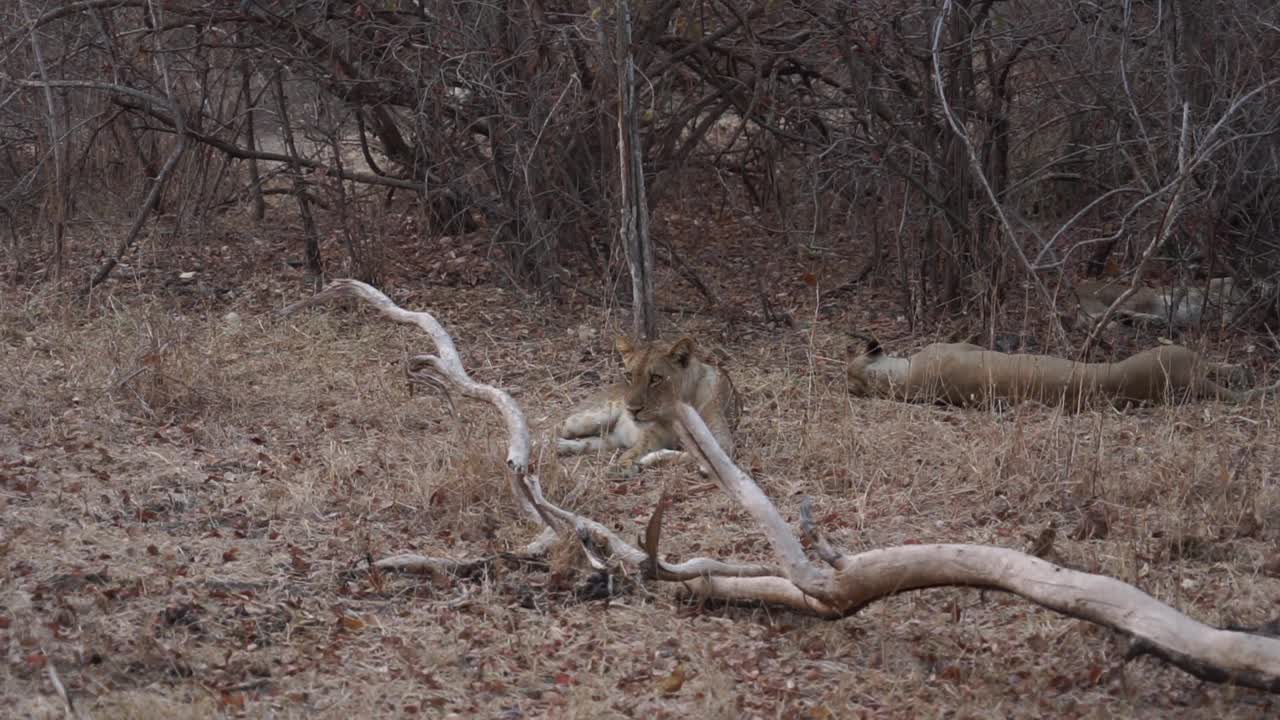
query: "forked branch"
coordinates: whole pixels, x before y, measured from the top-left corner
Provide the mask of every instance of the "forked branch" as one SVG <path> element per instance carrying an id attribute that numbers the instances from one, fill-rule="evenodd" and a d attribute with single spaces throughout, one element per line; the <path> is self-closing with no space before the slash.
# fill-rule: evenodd
<path id="1" fill-rule="evenodd" d="M 849 615 L 877 600 L 911 590 L 945 586 L 975 587 L 1008 592 L 1065 615 L 1095 623 L 1131 636 L 1134 642 L 1131 655 L 1151 654 L 1203 680 L 1280 692 L 1280 639 L 1206 626 L 1132 586 L 1112 578 L 1067 569 L 1017 551 L 989 546 L 953 544 L 917 545 L 877 549 L 850 556 L 835 551 L 820 537 L 811 538 L 830 567 L 815 566 L 797 551 L 800 545 L 778 512 L 757 485 L 720 450 L 697 412 L 683 403 L 677 409 L 682 440 L 690 451 L 700 455 L 723 489 L 741 505 L 762 528 L 781 560 L 787 578 L 803 596 L 817 597 L 835 613 Z M 790 605 L 799 610 L 811 609 L 805 602 Z"/>
<path id="2" fill-rule="evenodd" d="M 466 371 L 452 338 L 439 322 L 429 313 L 402 309 L 376 288 L 355 280 L 343 279 L 334 281 L 320 293 L 292 304 L 277 312 L 277 316 L 288 316 L 302 309 L 341 297 L 349 297 L 364 301 L 395 321 L 415 325 L 430 335 L 436 346 L 437 355 L 417 355 L 410 359 L 407 371 L 412 381 L 436 386 L 436 378 L 423 374 L 423 368 L 430 367 L 437 376 L 458 389 L 463 395 L 490 403 L 499 410 L 508 432 L 508 451 L 509 485 L 515 498 L 529 518 L 543 527 L 543 533 L 525 549 L 529 554 L 545 551 L 557 534 L 572 532 L 600 547 L 615 561 L 638 569 L 646 566 L 649 556 L 601 524 L 556 506 L 544 497 L 538 477 L 530 472 L 530 435 L 523 413 L 512 397 L 503 390 L 474 380 Z M 776 567 L 753 564 L 733 565 L 708 558 L 696 558 L 678 564 L 654 563 L 647 572 L 659 580 L 689 582 L 694 591 L 707 596 L 737 597 L 739 579 L 773 577 L 781 587 L 787 584 Z M 382 559 L 373 564 L 382 569 L 422 572 L 449 572 L 460 567 L 470 567 L 476 560 L 452 560 L 405 554 Z M 786 604 L 793 590 L 786 587 L 777 599 L 768 593 L 759 599 Z"/>

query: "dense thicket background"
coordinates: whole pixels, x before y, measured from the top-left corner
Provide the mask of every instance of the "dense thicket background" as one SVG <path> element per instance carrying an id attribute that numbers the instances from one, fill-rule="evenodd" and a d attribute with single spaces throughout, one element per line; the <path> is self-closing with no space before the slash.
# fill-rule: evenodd
<path id="1" fill-rule="evenodd" d="M 768 240 L 761 252 L 780 255 L 856 244 L 868 263 L 849 274 L 877 273 L 900 290 L 901 311 L 910 317 L 969 309 L 985 316 L 1015 290 L 1017 299 L 1041 293 L 1064 272 L 1261 276 L 1276 272 L 1280 186 L 1280 8 L 1259 0 L 1069 3 L 1028 1 L 890 2 L 647 0 L 635 3 L 634 42 L 649 206 L 654 209 L 691 194 L 745 211 Z M 0 69 L 0 204 L 8 224 L 4 266 L 19 282 L 59 276 L 72 252 L 88 248 L 105 264 L 126 257 L 136 237 L 195 235 L 219 214 L 250 212 L 267 227 L 298 227 L 298 258 L 311 270 L 378 280 L 388 239 L 454 237 L 480 231 L 507 282 L 557 297 L 570 282 L 627 280 L 616 240 L 617 141 L 616 3 L 371 0 L 20 0 L 4 8 Z M 659 258 L 697 286 L 701 277 L 658 232 Z"/>

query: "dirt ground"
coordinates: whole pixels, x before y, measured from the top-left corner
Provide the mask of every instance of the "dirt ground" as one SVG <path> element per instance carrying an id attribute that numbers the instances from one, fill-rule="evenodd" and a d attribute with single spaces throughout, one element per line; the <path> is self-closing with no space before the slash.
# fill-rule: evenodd
<path id="1" fill-rule="evenodd" d="M 647 718 L 1276 717 L 1280 702 L 1266 694 L 1203 683 L 1145 658 L 1123 664 L 1126 644 L 1113 634 L 1001 594 L 938 589 L 889 598 L 842 622 L 822 621 L 764 607 L 689 602 L 676 587 L 619 580 L 605 599 L 566 548 L 550 565 L 507 562 L 470 578 L 374 575 L 359 570 L 366 558 L 407 551 L 462 558 L 520 549 L 537 531 L 518 514 L 503 481 L 504 434 L 491 408 L 459 399 L 456 418 L 437 394 L 407 391 L 401 364 L 406 355 L 431 350 L 427 336 L 345 304 L 277 320 L 270 312 L 306 294 L 301 277 L 285 263 L 297 244 L 282 236 L 232 245 L 206 240 L 176 249 L 144 246 L 107 289 L 91 298 L 46 288 L 0 290 L 0 688 L 6 717 L 64 717 L 55 675 L 79 711 L 94 718 L 273 717 Z M 970 542 L 1026 549 L 1053 523 L 1052 560 L 1118 577 L 1210 625 L 1259 624 L 1279 615 L 1280 402 L 1063 414 L 1037 405 L 987 413 L 849 399 L 841 373 L 851 327 L 872 328 L 904 351 L 946 335 L 942 328 L 911 334 L 874 283 L 859 284 L 820 314 L 814 298 L 858 269 L 853 259 L 795 253 L 770 271 L 771 301 L 794 318 L 795 326 L 766 322 L 753 296 L 750 244 L 708 247 L 709 277 L 735 312 L 713 311 L 674 274 L 663 279 L 664 331 L 693 333 L 733 376 L 745 400 L 739 459 L 792 522 L 805 495 L 834 540 L 852 550 L 905 543 Z M 451 331 L 473 376 L 513 392 L 540 437 L 583 394 L 619 373 L 610 340 L 625 318 L 600 288 L 555 305 L 504 287 L 480 244 L 444 239 L 397 254 L 380 286 L 405 308 L 430 310 Z M 607 475 L 608 458 L 541 458 L 542 479 L 552 499 L 633 537 L 640 533 L 665 483 L 673 495 L 663 536 L 668 556 L 766 560 L 769 550 L 748 519 L 710 484 L 676 467 L 621 481 Z M 1264 377 L 1275 379 L 1274 357 L 1236 337 L 1229 347 Z M 1090 513 L 1108 518 L 1103 538 L 1076 533 Z M 691 236 L 714 231 L 673 216 L 665 222 Z"/>

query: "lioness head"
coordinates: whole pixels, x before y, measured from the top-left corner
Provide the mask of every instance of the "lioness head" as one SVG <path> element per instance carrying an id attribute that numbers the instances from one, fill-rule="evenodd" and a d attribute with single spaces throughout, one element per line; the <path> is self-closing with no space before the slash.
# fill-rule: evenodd
<path id="1" fill-rule="evenodd" d="M 696 348 L 694 340 L 686 336 L 670 344 L 657 341 L 635 342 L 625 337 L 618 337 L 614 343 L 624 363 L 626 387 L 624 398 L 627 409 L 638 421 L 653 421 L 669 413 L 684 389 Z"/>
<path id="2" fill-rule="evenodd" d="M 854 346 L 849 346 L 847 351 L 850 359 L 847 368 L 848 392 L 855 397 L 867 397 L 881 394 L 880 386 L 884 383 L 878 379 L 877 363 L 882 361 L 885 357 L 884 349 L 876 339 L 868 339 L 865 349 L 859 350 Z"/>

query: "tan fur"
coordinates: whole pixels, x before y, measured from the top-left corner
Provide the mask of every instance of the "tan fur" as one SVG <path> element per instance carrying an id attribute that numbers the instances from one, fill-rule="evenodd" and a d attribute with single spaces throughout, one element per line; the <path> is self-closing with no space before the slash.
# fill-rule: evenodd
<path id="1" fill-rule="evenodd" d="M 619 462 L 620 473 L 634 475 L 643 466 L 683 453 L 671 453 L 679 444 L 673 425 L 673 410 L 677 399 L 694 407 L 726 453 L 733 457 L 733 435 L 740 413 L 739 399 L 735 387 L 726 372 L 700 359 L 693 338 L 684 337 L 674 343 L 636 342 L 620 337 L 614 342 L 624 364 L 624 382 L 615 384 L 589 398 L 577 407 L 558 429 L 558 452 L 565 454 L 606 449 L 626 449 Z"/>
<path id="2" fill-rule="evenodd" d="M 1159 346 L 1115 363 L 1084 363 L 1043 355 L 997 353 L 969 344 L 932 343 L 907 359 L 890 357 L 873 341 L 866 350 L 852 359 L 847 370 L 850 393 L 856 396 L 874 396 L 906 401 L 946 403 L 963 406 L 980 406 L 996 401 L 1010 402 L 1035 401 L 1073 411 L 1094 402 L 1109 402 L 1116 405 L 1178 403 L 1212 398 L 1239 404 L 1280 390 L 1280 384 L 1248 391 L 1237 391 L 1221 385 L 1244 372 L 1239 366 L 1210 362 L 1184 347 L 1176 345 Z"/>
<path id="3" fill-rule="evenodd" d="M 1166 327 L 1184 328 L 1196 325 L 1203 320 L 1229 322 L 1248 306 L 1250 294 L 1232 277 L 1210 279 L 1206 285 L 1192 284 L 1186 287 L 1139 287 L 1112 315 L 1112 319 L 1151 323 Z M 1077 318 L 1092 323 L 1101 317 L 1109 306 L 1128 289 L 1128 281 L 1094 279 L 1081 281 L 1075 288 L 1077 304 Z"/>

